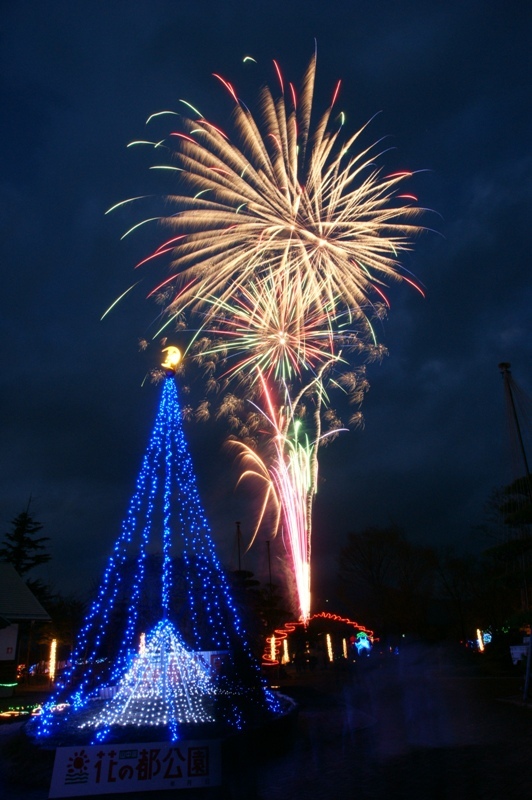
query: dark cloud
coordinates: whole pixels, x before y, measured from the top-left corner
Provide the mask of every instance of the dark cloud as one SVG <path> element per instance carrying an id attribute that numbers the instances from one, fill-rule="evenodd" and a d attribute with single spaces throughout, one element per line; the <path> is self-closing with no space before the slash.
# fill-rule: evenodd
<path id="1" fill-rule="evenodd" d="M 413 2 L 233 2 L 38 3 L 27 0 L 3 9 L 0 97 L 3 110 L 0 192 L 3 277 L 0 323 L 3 343 L 0 375 L 2 440 L 0 515 L 4 529 L 32 495 L 35 512 L 54 544 L 48 575 L 59 587 L 80 588 L 99 575 L 124 515 L 156 410 L 159 389 L 142 381 L 151 364 L 152 352 L 139 353 L 137 344 L 159 312 L 143 299 L 144 285 L 102 322 L 99 318 L 114 299 L 136 280 L 132 267 L 146 254 L 157 232 L 144 231 L 120 243 L 120 236 L 140 217 L 132 206 L 106 217 L 107 208 L 129 196 L 166 193 L 166 180 L 149 172 L 145 155 L 124 146 L 144 133 L 144 120 L 154 111 L 175 106 L 184 96 L 229 128 L 231 105 L 210 73 L 228 74 L 246 100 L 252 102 L 261 83 L 276 80 L 270 59 L 277 58 L 291 79 L 298 80 L 318 39 L 317 105 L 326 103 L 338 77 L 343 79 L 342 99 L 352 131 L 374 116 L 365 143 L 384 136 L 385 166 L 418 169 L 412 184 L 422 204 L 434 210 L 423 221 L 437 232 L 424 234 L 404 263 L 428 287 L 425 301 L 402 284 L 391 288 L 392 309 L 379 334 L 390 351 L 382 364 L 369 367 L 370 390 L 364 403 L 366 429 L 345 434 L 323 451 L 315 530 L 315 567 L 331 572 L 344 534 L 365 525 L 396 522 L 421 541 L 462 545 L 481 518 L 490 490 L 510 478 L 504 463 L 504 406 L 498 361 L 510 361 L 523 388 L 529 387 L 531 285 L 528 269 L 528 219 L 531 199 L 529 5 L 453 0 L 437 7 Z M 249 503 L 243 492 L 234 493 L 230 459 L 214 426 L 187 428 L 204 502 L 224 559 L 234 559 L 234 521 L 239 517 L 250 530 Z M 253 54 L 259 64 L 243 66 L 244 54 Z M 249 563 L 265 560 L 261 544 Z"/>

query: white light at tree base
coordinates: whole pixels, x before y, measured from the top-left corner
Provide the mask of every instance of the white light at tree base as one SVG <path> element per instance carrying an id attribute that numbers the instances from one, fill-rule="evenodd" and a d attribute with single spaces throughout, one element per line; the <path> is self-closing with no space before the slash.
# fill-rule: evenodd
<path id="1" fill-rule="evenodd" d="M 200 659 L 186 649 L 174 626 L 169 621 L 161 621 L 146 637 L 131 667 L 121 679 L 111 700 L 80 725 L 80 728 L 106 729 L 115 726 L 169 726 L 174 740 L 178 737 L 178 723 L 190 723 L 211 722 L 213 718 L 207 707 L 207 702 L 214 694 L 214 688 L 207 669 Z"/>

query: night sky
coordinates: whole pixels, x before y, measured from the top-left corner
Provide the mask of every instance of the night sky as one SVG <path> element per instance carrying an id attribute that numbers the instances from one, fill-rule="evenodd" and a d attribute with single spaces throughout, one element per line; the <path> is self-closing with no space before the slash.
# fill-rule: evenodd
<path id="1" fill-rule="evenodd" d="M 181 97 L 230 131 L 231 100 L 211 74 L 217 71 L 232 81 L 241 97 L 251 105 L 264 82 L 277 86 L 271 59 L 277 59 L 289 79 L 297 84 L 318 41 L 317 109 L 325 108 L 338 78 L 344 80 L 340 102 L 350 133 L 374 116 L 365 143 L 387 136 L 386 168 L 418 170 L 411 187 L 429 212 L 422 221 L 429 228 L 403 262 L 427 288 L 426 300 L 403 283 L 390 287 L 391 310 L 378 335 L 390 352 L 382 364 L 369 366 L 370 390 L 364 402 L 365 430 L 345 433 L 322 453 L 315 521 L 313 570 L 317 579 L 333 576 L 338 552 L 347 533 L 368 525 L 400 524 L 413 540 L 444 546 L 479 547 L 471 529 L 483 521 L 489 493 L 511 479 L 499 361 L 511 362 L 515 381 L 530 392 L 530 250 L 528 241 L 532 193 L 530 4 L 524 0 L 508 3 L 485 0 L 324 2 L 195 2 L 170 0 L 42 3 L 22 1 L 3 5 L 1 21 L 1 200 L 2 210 L 0 534 L 28 504 L 50 538 L 52 560 L 41 576 L 62 591 L 84 591 L 101 574 L 127 508 L 155 414 L 161 389 L 143 378 L 159 362 L 156 346 L 141 353 L 138 339 L 150 337 L 158 310 L 145 296 L 151 287 L 149 270 L 144 283 L 100 323 L 103 312 L 135 279 L 134 266 L 160 240 L 155 229 L 119 239 L 144 213 L 130 206 L 105 217 L 107 208 L 136 194 L 164 196 L 172 187 L 167 175 L 150 172 L 145 154 L 125 145 L 145 135 L 144 123 L 151 112 L 177 108 Z M 235 520 L 249 533 L 252 521 L 247 497 L 232 490 L 237 476 L 222 445 L 225 432 L 210 424 L 186 428 L 202 496 L 224 563 L 236 569 Z M 265 569 L 264 538 L 243 563 L 259 573 Z M 242 63 L 247 54 L 259 63 Z"/>

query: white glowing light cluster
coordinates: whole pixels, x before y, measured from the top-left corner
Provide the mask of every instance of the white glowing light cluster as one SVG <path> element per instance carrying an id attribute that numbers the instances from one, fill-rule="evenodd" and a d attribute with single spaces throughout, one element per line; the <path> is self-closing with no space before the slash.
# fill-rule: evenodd
<path id="1" fill-rule="evenodd" d="M 177 734 L 177 723 L 198 723 L 214 721 L 207 707 L 209 698 L 215 693 L 208 670 L 198 657 L 186 649 L 177 631 L 169 620 L 162 620 L 146 637 L 140 650 L 131 667 L 123 677 L 112 700 L 78 727 L 105 728 L 113 726 L 169 726 L 173 733 Z"/>

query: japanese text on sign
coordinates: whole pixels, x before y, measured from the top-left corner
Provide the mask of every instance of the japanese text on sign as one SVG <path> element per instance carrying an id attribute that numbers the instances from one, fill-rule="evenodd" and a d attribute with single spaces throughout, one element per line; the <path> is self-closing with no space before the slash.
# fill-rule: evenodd
<path id="1" fill-rule="evenodd" d="M 220 743 L 215 740 L 200 741 L 180 741 L 172 743 L 122 744 L 57 748 L 49 797 L 53 798 L 124 792 L 202 787 L 219 785 L 221 780 Z"/>

